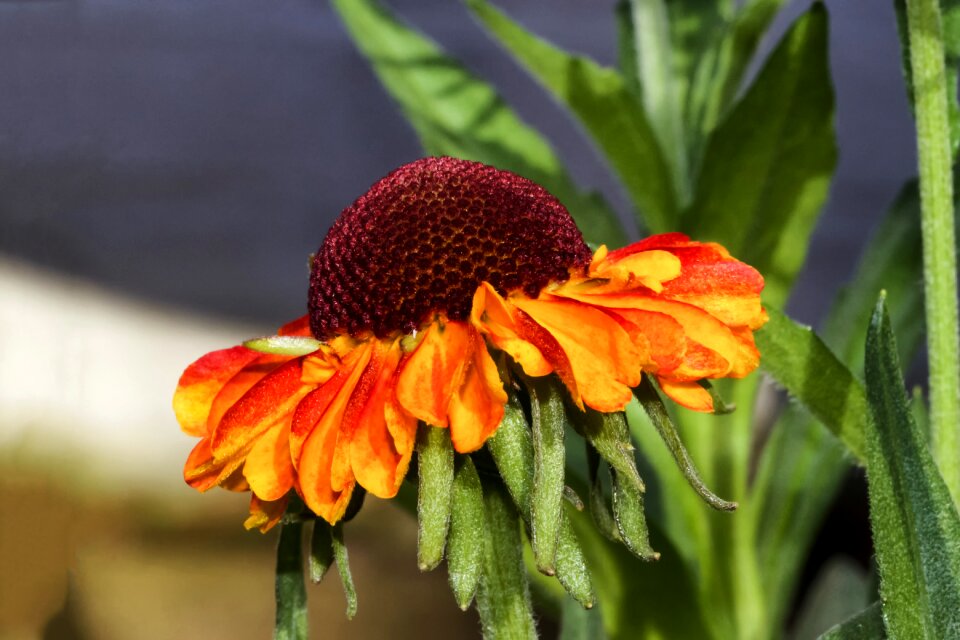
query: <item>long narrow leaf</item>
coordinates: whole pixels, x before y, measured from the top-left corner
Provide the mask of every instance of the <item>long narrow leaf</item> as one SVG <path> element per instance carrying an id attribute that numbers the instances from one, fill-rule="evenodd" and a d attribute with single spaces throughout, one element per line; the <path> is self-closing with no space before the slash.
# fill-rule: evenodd
<path id="1" fill-rule="evenodd" d="M 644 226 L 657 233 L 676 229 L 677 206 L 671 173 L 652 128 L 643 110 L 621 76 L 614 70 L 601 67 L 584 58 L 570 55 L 531 34 L 485 0 L 466 0 L 473 13 L 494 36 L 561 102 L 577 116 L 603 152 L 642 214 Z"/>
<path id="2" fill-rule="evenodd" d="M 867 411 L 866 395 L 862 384 L 836 357 L 812 330 L 796 323 L 772 307 L 767 307 L 770 319 L 766 326 L 755 334 L 757 344 L 762 354 L 761 366 L 811 413 L 833 432 L 846 446 L 852 455 L 862 461 L 865 455 L 864 434 Z"/>
<path id="3" fill-rule="evenodd" d="M 546 141 L 515 114 L 489 84 L 478 79 L 457 62 L 448 56 L 433 42 L 397 19 L 377 0 L 333 0 L 333 4 L 350 31 L 357 45 L 370 61 L 380 80 L 396 101 L 418 134 L 426 152 L 435 155 L 449 155 L 486 163 L 517 173 L 542 185 L 568 207 L 589 242 L 621 244 L 626 236 L 616 216 L 597 194 L 584 194 L 577 189 L 567 171 Z"/>
<path id="4" fill-rule="evenodd" d="M 865 373 L 872 420 L 867 431 L 867 467 L 872 526 L 881 580 L 881 593 L 887 630 L 893 638 L 957 638 L 960 634 L 960 519 L 948 490 L 936 467 L 925 440 L 913 420 L 907 400 L 889 319 L 882 294 L 872 318 L 867 338 Z"/>

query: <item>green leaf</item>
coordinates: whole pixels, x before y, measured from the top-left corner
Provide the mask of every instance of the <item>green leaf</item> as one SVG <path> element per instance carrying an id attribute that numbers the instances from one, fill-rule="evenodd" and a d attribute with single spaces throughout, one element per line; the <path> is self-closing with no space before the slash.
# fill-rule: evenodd
<path id="1" fill-rule="evenodd" d="M 942 14 L 942 22 L 947 92 L 949 102 L 948 111 L 950 126 L 951 149 L 955 157 L 960 147 L 960 105 L 957 94 L 958 76 L 960 72 L 960 0 L 939 0 Z M 894 4 L 901 47 L 901 63 L 909 102 L 913 109 L 915 101 L 913 91 L 912 68 L 908 38 L 906 11 L 906 0 L 894 0 Z"/>
<path id="2" fill-rule="evenodd" d="M 711 32 L 706 27 L 690 30 L 704 45 L 701 51 L 689 51 L 695 65 L 686 101 L 686 124 L 693 161 L 691 165 L 696 167 L 702 151 L 703 141 L 710 135 L 736 95 L 749 64 L 753 58 L 761 39 L 785 0 L 752 0 L 744 3 L 732 19 L 728 17 L 730 3 L 723 3 L 726 23 Z M 712 2 L 697 0 L 684 0 L 678 3 L 670 2 L 671 11 L 674 4 L 691 6 L 689 12 L 685 6 L 682 13 L 699 15 L 699 22 L 715 22 L 716 16 L 710 14 Z M 690 19 L 683 20 L 678 11 L 672 21 L 679 32 Z"/>
<path id="3" fill-rule="evenodd" d="M 417 440 L 419 486 L 418 499 L 418 565 L 421 571 L 433 570 L 442 560 L 445 547 L 451 514 L 454 477 L 454 453 L 448 430 L 421 424 Z"/>
<path id="4" fill-rule="evenodd" d="M 551 377 L 526 379 L 531 402 L 532 431 L 534 456 L 530 522 L 532 547 L 538 570 L 547 575 L 555 574 L 555 561 L 563 501 L 565 454 L 564 441 L 564 429 L 567 421 L 564 406 L 565 390 Z"/>
<path id="5" fill-rule="evenodd" d="M 275 640 L 304 640 L 308 637 L 307 604 L 303 568 L 303 523 L 298 519 L 280 524 L 280 534 L 277 551 L 275 593 L 276 601 L 276 614 L 274 634 Z"/>
<path id="6" fill-rule="evenodd" d="M 864 434 L 867 412 L 866 395 L 862 384 L 836 357 L 812 330 L 796 323 L 779 311 L 768 306 L 769 322 L 754 335 L 761 355 L 761 366 L 814 416 L 826 426 L 842 441 L 853 456 L 862 461 L 865 455 Z"/>
<path id="7" fill-rule="evenodd" d="M 956 638 L 960 633 L 960 519 L 948 490 L 936 467 L 925 440 L 913 420 L 907 400 L 889 318 L 882 294 L 872 318 L 867 338 L 865 373 L 872 420 L 867 431 L 867 468 L 872 528 L 881 580 L 881 596 L 887 630 L 893 638 Z"/>
<path id="8" fill-rule="evenodd" d="M 356 615 L 358 603 L 356 590 L 354 585 L 350 568 L 347 548 L 343 536 L 343 526 L 342 521 L 332 526 L 331 533 L 333 552 L 345 597 L 347 601 L 346 617 L 351 620 Z"/>
<path id="9" fill-rule="evenodd" d="M 819 640 L 883 640 L 887 637 L 883 620 L 883 613 L 880 602 L 876 602 L 846 621 L 829 629 L 823 634 L 819 636 Z"/>
<path id="10" fill-rule="evenodd" d="M 711 136 L 706 149 L 694 201 L 683 217 L 683 229 L 697 238 L 721 242 L 733 255 L 757 268 L 766 278 L 765 298 L 777 306 L 784 304 L 790 286 L 804 261 L 809 237 L 822 206 L 836 162 L 836 148 L 833 124 L 834 102 L 827 56 L 827 15 L 823 5 L 817 4 L 797 20 L 773 53 L 752 86 Z"/>
<path id="11" fill-rule="evenodd" d="M 261 353 L 281 355 L 298 356 L 310 354 L 320 348 L 321 342 L 311 337 L 284 335 L 260 337 L 243 342 L 244 347 Z"/>
<path id="12" fill-rule="evenodd" d="M 378 0 L 333 0 L 333 4 L 359 47 L 369 60 L 382 83 L 396 101 L 419 136 L 426 153 L 433 155 L 449 155 L 485 163 L 519 174 L 541 185 L 558 198 L 570 211 L 588 241 L 620 245 L 627 239 L 617 217 L 599 195 L 584 193 L 577 189 L 566 169 L 545 140 L 517 116 L 490 85 L 478 79 L 457 62 L 449 57 L 433 42 L 397 19 Z"/>
<path id="13" fill-rule="evenodd" d="M 334 561 L 333 555 L 331 526 L 320 518 L 313 521 L 313 529 L 311 539 L 311 549 L 309 561 L 310 579 L 315 584 L 319 584 Z"/>
<path id="14" fill-rule="evenodd" d="M 862 254 L 855 275 L 839 294 L 823 330 L 824 339 L 848 365 L 860 369 L 864 359 L 864 339 L 877 297 L 883 288 L 888 292 L 891 317 L 900 348 L 900 357 L 908 361 L 921 342 L 924 329 L 923 287 L 917 285 L 923 280 L 919 195 L 915 179 L 904 187 Z"/>
<path id="15" fill-rule="evenodd" d="M 607 636 L 603 627 L 601 614 L 597 609 L 589 610 L 585 609 L 574 599 L 568 597 L 563 600 L 561 609 L 560 632 L 558 640 L 606 640 Z"/>
<path id="16" fill-rule="evenodd" d="M 863 612 L 875 596 L 875 588 L 869 575 L 859 564 L 845 556 L 835 556 L 829 560 L 810 587 L 794 626 L 794 638 L 815 638 L 835 626 L 837 622 L 846 620 Z"/>
<path id="17" fill-rule="evenodd" d="M 652 423 L 673 457 L 679 469 L 691 487 L 706 503 L 715 509 L 722 511 L 733 511 L 738 507 L 737 503 L 724 500 L 720 498 L 707 488 L 686 449 L 657 391 L 654 387 L 648 376 L 644 375 L 640 384 L 635 390 L 635 395 L 647 413 Z"/>
<path id="18" fill-rule="evenodd" d="M 646 115 L 622 77 L 614 70 L 601 67 L 584 58 L 570 55 L 531 34 L 485 0 L 466 0 L 473 13 L 482 23 L 554 96 L 577 116 L 604 154 L 639 209 L 646 227 L 655 233 L 675 230 L 678 209 L 670 169 Z"/>
<path id="19" fill-rule="evenodd" d="M 483 495 L 480 480 L 471 458 L 467 456 L 460 456 L 454 479 L 453 492 L 453 504 L 448 545 L 448 576 L 450 585 L 458 605 L 462 610 L 466 610 L 472 602 L 478 588 L 482 572 L 484 542 L 486 535 Z"/>
<path id="20" fill-rule="evenodd" d="M 484 499 L 487 535 L 485 539 L 483 559 L 483 574 L 477 596 L 477 606 L 481 621 L 484 637 L 510 640 L 537 637 L 530 600 L 528 584 L 521 551 L 522 543 L 519 517 L 508 495 L 498 484 L 484 484 Z"/>

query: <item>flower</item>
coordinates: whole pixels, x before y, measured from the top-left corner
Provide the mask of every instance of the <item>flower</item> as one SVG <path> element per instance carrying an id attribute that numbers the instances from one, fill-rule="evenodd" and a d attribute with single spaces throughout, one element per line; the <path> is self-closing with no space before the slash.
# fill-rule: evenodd
<path id="1" fill-rule="evenodd" d="M 252 492 L 251 515 L 245 525 L 266 530 L 281 518 L 289 492 L 295 489 L 309 509 L 332 524 L 342 518 L 356 486 L 384 499 L 395 496 L 410 464 L 419 422 L 448 429 L 456 452 L 477 451 L 497 429 L 508 397 L 494 357 L 506 356 L 529 377 L 557 374 L 577 407 L 606 412 L 622 411 L 644 372 L 655 377 L 664 393 L 682 406 L 698 411 L 712 411 L 711 395 L 699 384 L 703 379 L 746 376 L 760 360 L 751 333 L 767 320 L 760 303 L 763 277 L 716 244 L 696 242 L 679 233 L 654 236 L 620 249 L 591 252 L 565 208 L 553 196 L 529 180 L 485 165 L 449 158 L 425 158 L 401 167 L 378 182 L 340 215 L 312 260 L 307 316 L 282 327 L 279 334 L 307 347 L 264 354 L 243 345 L 205 355 L 185 370 L 173 399 L 177 417 L 186 433 L 201 438 L 185 465 L 186 482 L 201 491 L 216 486 Z"/>

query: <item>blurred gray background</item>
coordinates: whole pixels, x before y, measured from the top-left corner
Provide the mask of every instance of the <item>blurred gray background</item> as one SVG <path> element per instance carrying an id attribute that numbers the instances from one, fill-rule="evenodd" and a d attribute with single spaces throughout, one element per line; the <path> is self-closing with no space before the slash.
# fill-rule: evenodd
<path id="1" fill-rule="evenodd" d="M 385 172 L 420 155 L 416 139 L 349 40 L 332 10 L 321 0 L 7 0 L 0 3 L 0 253 L 71 274 L 141 298 L 262 323 L 265 330 L 304 311 L 306 261 L 339 211 Z M 838 98 L 837 122 L 841 158 L 828 209 L 818 228 L 810 260 L 790 311 L 801 320 L 814 323 L 852 268 L 860 245 L 903 181 L 914 172 L 912 126 L 902 87 L 892 2 L 828 2 L 832 21 L 832 62 Z M 477 28 L 460 3 L 447 0 L 397 0 L 391 3 L 403 16 L 432 35 L 481 76 L 492 80 L 526 119 L 551 139 L 583 187 L 600 187 L 623 211 L 625 200 L 577 126 Z M 555 0 L 549 3 L 505 0 L 500 4 L 534 31 L 565 46 L 612 65 L 615 47 L 612 0 Z M 806 2 L 792 4 L 777 23 L 779 35 Z"/>

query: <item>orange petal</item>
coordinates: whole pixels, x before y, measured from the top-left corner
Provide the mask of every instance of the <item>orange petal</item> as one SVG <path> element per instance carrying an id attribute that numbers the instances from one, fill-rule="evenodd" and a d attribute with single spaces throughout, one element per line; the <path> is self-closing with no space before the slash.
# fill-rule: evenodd
<path id="1" fill-rule="evenodd" d="M 473 326 L 486 335 L 497 348 L 511 356 L 522 368 L 527 375 L 537 377 L 548 375 L 554 369 L 537 346 L 520 337 L 517 324 L 518 320 L 511 305 L 504 300 L 489 283 L 483 282 L 474 295 L 471 319 Z"/>
<path id="2" fill-rule="evenodd" d="M 507 397 L 495 363 L 488 353 L 482 337 L 474 332 L 473 339 L 473 354 L 463 383 L 452 398 L 449 409 L 451 439 L 457 452 L 466 453 L 478 450 L 496 430 L 502 420 Z"/>
<path id="3" fill-rule="evenodd" d="M 189 366 L 182 375 L 174 395 L 173 406 L 176 417 L 182 429 L 188 434 L 201 437 L 207 434 L 207 420 L 215 398 L 227 382 L 249 364 L 259 358 L 260 354 L 241 346 L 212 352 L 205 355 Z"/>
<path id="4" fill-rule="evenodd" d="M 357 407 L 356 418 L 344 420 L 353 422 L 351 433 L 349 458 L 353 473 L 358 483 L 374 495 L 383 498 L 394 497 L 406 472 L 412 452 L 414 435 L 416 430 L 416 419 L 409 415 L 393 413 L 387 409 L 396 383 L 397 369 L 402 353 L 399 341 L 388 343 L 378 341 L 378 350 L 382 353 L 381 357 L 372 358 L 368 369 L 372 384 L 367 388 L 359 384 L 350 403 Z M 405 450 L 398 450 L 396 440 L 390 430 L 402 433 L 401 441 Z M 392 419 L 401 421 L 392 425 L 387 422 Z"/>
<path id="5" fill-rule="evenodd" d="M 251 498 L 249 512 L 251 513 L 244 523 L 246 529 L 258 528 L 263 533 L 265 533 L 279 522 L 286 510 L 288 499 L 286 496 L 275 501 L 265 501 L 260 499 L 254 494 Z"/>
<path id="6" fill-rule="evenodd" d="M 618 322 L 599 309 L 571 300 L 558 299 L 546 300 L 530 300 L 517 298 L 513 303 L 549 332 L 558 343 L 569 361 L 577 389 L 570 389 L 574 401 L 582 407 L 581 402 L 599 411 L 609 412 L 622 410 L 631 397 L 631 388 L 639 384 L 643 361 L 628 334 Z"/>
<path id="7" fill-rule="evenodd" d="M 610 253 L 605 259 L 594 260 L 590 267 L 590 277 L 609 279 L 611 286 L 618 288 L 631 288 L 642 285 L 656 292 L 662 291 L 664 282 L 677 277 L 681 272 L 681 261 L 669 251 L 655 250 L 648 250 L 625 254 Z"/>
<path id="8" fill-rule="evenodd" d="M 206 491 L 215 486 L 220 470 L 215 465 L 210 447 L 210 442 L 208 438 L 204 438 L 195 446 L 189 455 L 184 467 L 183 475 L 187 484 L 201 492 Z"/>
<path id="9" fill-rule="evenodd" d="M 280 366 L 259 381 L 227 410 L 211 437 L 211 446 L 216 460 L 223 460 L 232 457 L 252 444 L 252 442 L 269 428 L 289 418 L 302 398 L 311 391 L 313 387 L 301 384 L 301 359 L 294 359 Z"/>
<path id="10" fill-rule="evenodd" d="M 344 367 L 324 385 L 306 397 L 294 414 L 291 441 L 294 463 L 298 472 L 300 488 L 304 501 L 312 511 L 330 523 L 334 523 L 342 517 L 349 503 L 354 485 L 352 480 L 341 481 L 336 489 L 333 485 L 333 472 L 337 456 L 344 456 L 342 447 L 338 452 L 338 441 L 344 416 L 351 396 L 370 360 L 372 348 L 372 341 L 361 344 L 344 359 Z"/>
<path id="11" fill-rule="evenodd" d="M 284 325 L 278 330 L 278 335 L 305 336 L 311 336 L 312 334 L 310 329 L 309 318 L 308 314 L 303 316 Z"/>
<path id="12" fill-rule="evenodd" d="M 413 416 L 433 426 L 448 427 L 448 409 L 451 397 L 462 383 L 470 348 L 470 325 L 460 322 L 445 322 L 435 321 L 427 329 L 421 342 L 402 364 L 396 387 L 397 397 L 402 407 Z"/>
<path id="13" fill-rule="evenodd" d="M 713 412 L 713 399 L 705 389 L 695 382 L 678 382 L 658 377 L 659 384 L 664 393 L 676 403 L 689 409 L 700 412 Z"/>
<path id="14" fill-rule="evenodd" d="M 638 333 L 644 337 L 648 346 L 649 354 L 652 366 L 648 369 L 658 373 L 668 373 L 681 364 L 686 348 L 686 341 L 682 327 L 676 320 L 666 314 L 655 312 L 631 309 L 616 309 L 610 311 L 615 315 L 620 317 L 628 322 L 627 332 L 631 334 Z"/>
<path id="15" fill-rule="evenodd" d="M 257 441 L 247 455 L 243 470 L 243 474 L 254 494 L 263 500 L 270 501 L 277 500 L 283 496 L 292 488 L 294 480 L 294 472 L 292 464 L 289 443 L 290 426 L 287 421 L 267 430 Z"/>

